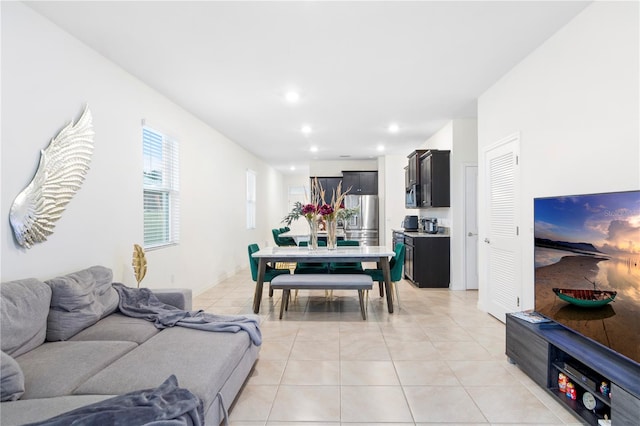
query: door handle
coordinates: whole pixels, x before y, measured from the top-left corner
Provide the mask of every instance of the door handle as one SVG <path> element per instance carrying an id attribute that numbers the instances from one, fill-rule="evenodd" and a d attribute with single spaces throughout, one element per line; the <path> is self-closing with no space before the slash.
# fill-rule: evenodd
<path id="1" fill-rule="evenodd" d="M 470 237 L 479 235 L 476 233 L 468 232 L 468 236 Z"/>
<path id="2" fill-rule="evenodd" d="M 485 243 L 490 244 L 490 240 L 487 238 L 485 238 L 484 241 Z"/>

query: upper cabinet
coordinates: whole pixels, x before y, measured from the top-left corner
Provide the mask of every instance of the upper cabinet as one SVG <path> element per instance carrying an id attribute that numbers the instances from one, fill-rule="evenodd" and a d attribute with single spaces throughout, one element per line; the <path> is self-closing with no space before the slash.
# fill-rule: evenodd
<path id="1" fill-rule="evenodd" d="M 317 177 L 319 183 L 325 191 L 325 202 L 330 203 L 332 197 L 338 186 L 343 179 L 339 177 Z M 314 177 L 311 177 L 309 182 L 313 183 Z M 345 190 L 343 182 L 342 188 L 343 192 Z"/>
<path id="2" fill-rule="evenodd" d="M 419 205 L 422 207 L 450 207 L 450 151 L 446 150 L 427 150 L 420 155 L 419 163 L 420 177 L 420 192 L 421 196 Z"/>
<path id="3" fill-rule="evenodd" d="M 352 187 L 348 194 L 351 195 L 378 195 L 378 171 L 343 171 L 342 186 L 343 192 Z"/>
<path id="4" fill-rule="evenodd" d="M 420 185 L 420 171 L 419 164 L 421 155 L 427 150 L 416 150 L 411 153 L 408 157 L 408 165 L 406 169 L 405 179 L 406 189 L 408 190 L 412 188 L 412 185 Z"/>

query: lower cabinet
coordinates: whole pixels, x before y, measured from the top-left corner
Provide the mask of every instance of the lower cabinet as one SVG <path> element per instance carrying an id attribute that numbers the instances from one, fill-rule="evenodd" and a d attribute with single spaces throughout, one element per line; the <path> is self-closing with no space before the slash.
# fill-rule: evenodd
<path id="1" fill-rule="evenodd" d="M 588 424 L 597 426 L 602 419 L 611 419 L 611 426 L 637 426 L 640 418 L 640 366 L 608 349 L 554 322 L 533 324 L 506 314 L 506 353 L 510 361 L 514 363 L 536 383 L 560 401 Z"/>
<path id="2" fill-rule="evenodd" d="M 405 232 L 404 242 L 406 247 L 404 276 L 420 288 L 448 288 L 450 281 L 450 237 L 446 236 L 411 236 Z"/>

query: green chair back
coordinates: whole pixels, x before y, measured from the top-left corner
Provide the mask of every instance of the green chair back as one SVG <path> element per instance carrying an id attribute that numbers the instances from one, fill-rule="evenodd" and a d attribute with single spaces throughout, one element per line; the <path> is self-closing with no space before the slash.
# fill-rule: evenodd
<path id="1" fill-rule="evenodd" d="M 361 262 L 332 262 L 330 265 L 330 269 L 331 273 L 363 273 L 363 268 Z M 359 241 L 355 240 L 337 240 L 337 246 L 360 246 Z"/>
<path id="2" fill-rule="evenodd" d="M 329 273 L 329 265 L 326 263 L 318 263 L 298 262 L 295 269 L 294 274 L 315 273 Z M 299 245 L 301 247 L 307 247 L 309 243 L 308 241 L 301 241 Z M 326 241 L 318 241 L 318 247 L 326 247 Z"/>
<path id="3" fill-rule="evenodd" d="M 252 254 L 260 250 L 258 244 L 249 244 L 248 247 L 248 253 L 251 272 L 252 278 L 254 282 L 257 282 L 259 263 L 258 259 L 252 257 Z M 288 274 L 290 273 L 289 269 L 277 269 L 267 265 L 265 272 L 264 282 L 269 282 L 276 276 L 282 274 Z"/>
<path id="4" fill-rule="evenodd" d="M 390 274 L 392 282 L 399 282 L 402 278 L 402 273 L 404 264 L 406 247 L 403 243 L 397 243 L 394 250 L 396 255 L 390 260 Z"/>
<path id="5" fill-rule="evenodd" d="M 402 278 L 402 272 L 404 264 L 405 254 L 406 248 L 403 243 L 397 243 L 394 249 L 395 255 L 389 262 L 390 270 L 390 274 L 391 282 L 399 282 Z M 363 272 L 371 276 L 373 281 L 381 282 L 385 280 L 384 279 L 382 269 L 368 269 Z"/>
<path id="6" fill-rule="evenodd" d="M 259 246 L 256 244 L 251 244 L 248 246 L 249 264 L 250 262 L 251 273 L 253 281 L 257 281 L 258 269 L 258 260 L 252 257 L 252 254 L 258 251 L 259 251 Z"/>

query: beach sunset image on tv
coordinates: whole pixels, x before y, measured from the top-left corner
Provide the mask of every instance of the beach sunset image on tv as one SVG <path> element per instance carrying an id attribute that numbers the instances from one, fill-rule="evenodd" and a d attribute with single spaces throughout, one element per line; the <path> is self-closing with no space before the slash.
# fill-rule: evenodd
<path id="1" fill-rule="evenodd" d="M 548 317 L 594 340 L 635 361 L 640 363 L 640 191 L 558 197 L 538 198 L 534 200 L 535 276 L 535 310 Z"/>

